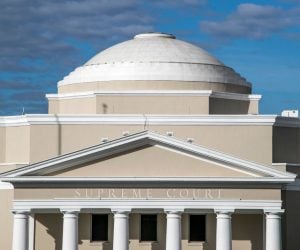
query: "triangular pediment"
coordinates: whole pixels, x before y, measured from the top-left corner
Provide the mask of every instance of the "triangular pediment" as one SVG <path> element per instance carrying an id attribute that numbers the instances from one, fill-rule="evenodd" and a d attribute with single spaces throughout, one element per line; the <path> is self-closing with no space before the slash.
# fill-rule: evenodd
<path id="1" fill-rule="evenodd" d="M 213 150 L 168 136 L 162 135 L 147 131 L 146 131 L 104 143 L 68 154 L 57 157 L 2 174 L 0 178 L 25 178 L 29 177 L 54 178 L 112 178 L 116 177 L 147 178 L 211 178 L 270 178 L 293 179 L 294 175 L 276 170 L 265 166 L 247 161 Z"/>
<path id="2" fill-rule="evenodd" d="M 220 163 L 210 159 L 205 159 L 204 157 L 196 156 L 163 146 L 159 145 L 149 145 L 149 144 L 138 148 L 93 161 L 80 164 L 71 168 L 60 170 L 47 174 L 48 176 L 73 177 L 257 177 L 262 176 L 262 174 L 251 171 L 242 170 L 238 168 L 229 166 L 229 164 Z"/>

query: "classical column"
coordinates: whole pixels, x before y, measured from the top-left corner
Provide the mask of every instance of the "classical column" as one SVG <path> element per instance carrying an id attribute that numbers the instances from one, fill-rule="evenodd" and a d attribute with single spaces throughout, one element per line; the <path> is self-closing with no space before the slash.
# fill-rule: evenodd
<path id="1" fill-rule="evenodd" d="M 113 211 L 114 215 L 114 225 L 113 244 L 113 250 L 128 250 L 129 248 L 129 211 L 127 210 L 125 211 Z"/>
<path id="2" fill-rule="evenodd" d="M 266 245 L 265 250 L 281 250 L 282 248 L 281 235 L 281 215 L 282 211 L 279 211 L 275 212 L 265 212 L 265 226 L 266 230 L 265 237 Z"/>
<path id="3" fill-rule="evenodd" d="M 63 216 L 63 235 L 62 246 L 62 250 L 77 250 L 78 248 L 78 216 L 79 210 L 62 210 Z"/>
<path id="4" fill-rule="evenodd" d="M 13 236 L 13 240 L 12 249 L 15 250 L 28 250 L 28 236 L 29 238 L 28 228 L 29 212 L 21 211 L 14 211 L 14 221 Z"/>
<path id="5" fill-rule="evenodd" d="M 29 215 L 28 226 L 28 235 L 29 233 L 28 240 L 28 250 L 34 250 L 35 231 L 35 214 L 31 214 Z"/>
<path id="6" fill-rule="evenodd" d="M 167 220 L 166 239 L 166 250 L 181 250 L 181 215 L 182 211 L 166 211 L 167 215 Z"/>
<path id="7" fill-rule="evenodd" d="M 233 212 L 233 210 L 216 210 L 215 212 L 217 216 L 216 215 L 217 220 L 216 231 L 216 250 L 231 250 L 232 248 L 232 234 L 231 219 L 231 215 Z"/>

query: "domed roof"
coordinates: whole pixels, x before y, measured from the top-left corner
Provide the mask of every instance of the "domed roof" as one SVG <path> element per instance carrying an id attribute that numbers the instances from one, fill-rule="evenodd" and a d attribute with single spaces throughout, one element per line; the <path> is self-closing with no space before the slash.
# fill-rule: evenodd
<path id="1" fill-rule="evenodd" d="M 224 65 L 204 50 L 191 44 L 177 39 L 172 35 L 160 33 L 148 33 L 137 35 L 131 40 L 120 43 L 105 50 L 98 54 L 88 61 L 85 65 L 94 65 L 110 63 L 130 62 L 133 63 L 151 63 L 155 62 L 160 63 L 196 63 L 203 64 Z"/>
<path id="2" fill-rule="evenodd" d="M 226 66 L 204 50 L 194 45 L 177 39 L 172 35 L 161 33 L 147 33 L 136 35 L 133 39 L 115 45 L 101 52 L 92 58 L 82 66 L 76 69 L 58 83 L 59 87 L 63 85 L 82 83 L 98 83 L 101 89 L 101 82 L 122 81 L 149 81 L 148 89 L 152 89 L 150 82 L 157 81 L 194 82 L 203 83 L 216 83 L 236 85 L 242 86 L 250 88 L 250 84 L 232 69 Z"/>

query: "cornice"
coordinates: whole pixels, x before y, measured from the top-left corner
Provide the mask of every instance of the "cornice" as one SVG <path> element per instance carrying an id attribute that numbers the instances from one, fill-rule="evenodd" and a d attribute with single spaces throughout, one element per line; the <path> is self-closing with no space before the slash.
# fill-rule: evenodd
<path id="1" fill-rule="evenodd" d="M 163 97 L 170 96 L 192 97 L 195 96 L 199 97 L 199 96 L 216 98 L 236 100 L 247 101 L 254 100 L 259 101 L 262 96 L 255 94 L 244 94 L 221 92 L 216 92 L 209 90 L 162 90 L 157 91 L 155 90 L 138 90 L 136 91 L 94 91 L 73 93 L 53 94 L 46 94 L 46 98 L 49 100 L 73 99 L 84 98 L 93 98 L 97 96 L 123 96 L 121 97 L 128 96 L 154 96 L 158 97 L 159 96 Z"/>
<path id="2" fill-rule="evenodd" d="M 26 115 L 0 117 L 0 127 L 20 126 L 41 125 L 51 125 L 64 124 L 77 125 L 81 124 L 90 125 L 94 124 L 97 125 L 143 125 L 146 123 L 148 125 L 195 125 L 212 125 L 221 126 L 225 125 L 232 126 L 244 126 L 242 125 L 250 126 L 271 126 L 294 127 L 300 127 L 300 118 L 283 117 L 275 115 L 150 115 L 146 114 L 118 115 L 70 115 L 36 114 L 30 114 Z"/>
<path id="3" fill-rule="evenodd" d="M 102 177 L 44 177 L 40 176 L 32 177 L 25 176 L 23 177 L 1 177 L 1 181 L 4 183 L 8 182 L 18 184 L 33 184 L 31 183 L 40 184 L 47 184 L 45 185 L 54 184 L 94 184 L 92 183 L 101 184 L 125 184 L 123 185 L 130 184 L 143 184 L 147 185 L 149 184 L 161 186 L 183 184 L 187 186 L 195 184 L 199 185 L 200 184 L 204 185 L 209 184 L 244 184 L 255 185 L 260 184 L 264 185 L 275 184 L 283 184 L 287 183 L 294 182 L 294 178 L 292 177 L 228 177 Z"/>
<path id="4" fill-rule="evenodd" d="M 222 210 L 230 208 L 232 209 L 250 211 L 253 213 L 256 209 L 257 213 L 264 211 L 281 211 L 282 207 L 282 200 L 187 200 L 183 199 L 177 200 L 145 199 L 136 199 L 132 200 L 128 199 L 114 199 L 116 200 L 109 199 L 105 200 L 85 199 L 87 200 L 79 199 L 61 199 L 59 200 L 13 200 L 13 209 L 19 211 L 29 210 L 32 211 L 42 213 L 56 212 L 61 210 L 61 208 L 72 210 L 75 208 L 79 208 L 83 211 L 91 211 L 91 209 L 103 209 L 107 210 L 110 209 L 113 211 L 117 209 L 124 211 L 129 211 L 133 209 L 142 209 L 148 211 L 152 209 L 160 209 L 164 211 L 172 210 L 173 212 L 175 207 L 178 209 L 190 211 L 197 209 L 205 210 L 211 213 L 215 210 Z"/>

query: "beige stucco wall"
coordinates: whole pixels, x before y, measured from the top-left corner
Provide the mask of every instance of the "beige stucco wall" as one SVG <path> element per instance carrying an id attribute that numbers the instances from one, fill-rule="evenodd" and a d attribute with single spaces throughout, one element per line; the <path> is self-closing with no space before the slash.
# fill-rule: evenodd
<path id="1" fill-rule="evenodd" d="M 59 106 L 59 102 L 58 100 L 48 99 L 48 114 L 59 114 L 60 112 Z"/>
<path id="2" fill-rule="evenodd" d="M 184 125 L 180 126 L 172 125 L 165 126 L 159 125 L 91 125 L 78 124 L 76 125 L 66 124 L 59 125 L 36 125 L 16 127 L 6 127 L 6 134 L 7 138 L 5 151 L 6 153 L 6 162 L 34 162 L 44 160 L 59 154 L 63 154 L 71 152 L 101 143 L 101 138 L 107 138 L 110 140 L 122 137 L 124 131 L 129 131 L 131 134 L 147 130 L 155 131 L 162 134 L 172 131 L 174 133 L 174 137 L 185 140 L 188 138 L 193 138 L 195 144 L 197 144 L 248 160 L 264 164 L 271 166 L 273 156 L 272 153 L 272 126 L 260 126 L 222 125 L 214 126 L 206 125 L 188 126 Z"/>
<path id="3" fill-rule="evenodd" d="M 1 233 L 0 242 L 0 249 L 7 250 L 11 249 L 12 247 L 13 223 L 13 215 L 11 211 L 12 207 L 12 201 L 14 194 L 13 190 L 11 189 L 0 189 L 0 235 Z"/>
<path id="4" fill-rule="evenodd" d="M 0 163 L 3 162 L 5 162 L 6 150 L 6 127 L 0 127 L 0 150 L 1 148 L 0 153 Z"/>
<path id="5" fill-rule="evenodd" d="M 172 96 L 109 96 L 109 93 L 105 96 L 100 95 L 98 96 L 85 97 L 69 99 L 63 99 L 49 102 L 49 109 L 51 113 L 68 114 L 151 114 L 209 114 L 209 106 L 208 97 Z M 56 109 L 58 105 L 60 109 Z"/>
<path id="6" fill-rule="evenodd" d="M 106 82 L 98 82 L 80 83 L 64 85 L 58 85 L 58 93 L 66 93 L 83 92 L 90 91 L 113 90 L 210 90 L 218 92 L 246 93 L 247 94 L 251 93 L 251 87 L 234 85 L 228 84 L 208 82 L 191 82 L 169 81 L 110 81 Z"/>
<path id="7" fill-rule="evenodd" d="M 15 163 L 24 162 L 29 162 L 30 158 L 29 154 L 30 152 L 30 127 L 28 126 L 16 126 L 12 127 L 6 127 L 6 147 L 5 151 L 6 155 L 5 158 L 5 162 L 17 162 Z"/>
<path id="8" fill-rule="evenodd" d="M 60 129 L 60 125 L 36 125 L 30 127 L 30 162 L 36 162 L 53 157 L 54 157 L 61 154 L 61 140 L 60 136 L 61 132 Z"/>
<path id="9" fill-rule="evenodd" d="M 241 170 L 225 164 L 216 163 L 215 161 L 189 155 L 173 150 L 172 151 L 166 148 L 159 146 L 146 146 L 148 147 L 143 147 L 116 155 L 113 155 L 107 158 L 93 162 L 86 163 L 72 168 L 52 173 L 49 175 L 56 176 L 79 177 L 85 176 L 96 177 L 96 176 L 103 177 L 111 176 L 118 177 L 116 176 L 128 177 L 132 176 L 137 177 L 158 177 L 169 176 L 178 177 L 178 176 L 193 177 L 254 177 L 253 173 Z M 261 174 L 257 175 L 258 176 L 262 176 Z"/>
<path id="10" fill-rule="evenodd" d="M 49 99 L 49 113 L 52 114 L 258 114 L 258 101 L 254 100 L 249 101 L 239 100 L 234 100 L 219 98 L 211 98 L 207 96 L 190 96 L 168 95 L 166 96 L 162 94 L 159 96 L 147 95 L 143 96 L 125 95 L 114 95 L 106 94 L 105 96 L 99 95 L 84 96 L 79 98 L 66 98 L 54 100 Z"/>
<path id="11" fill-rule="evenodd" d="M 60 130 L 61 146 L 61 153 L 63 154 L 71 152 L 101 143 L 101 138 L 107 138 L 110 140 L 122 137 L 123 131 L 130 131 L 130 133 L 134 133 L 138 132 L 143 131 L 143 125 L 132 125 L 134 126 L 126 125 L 67 125 L 62 125 Z"/>
<path id="12" fill-rule="evenodd" d="M 160 96 L 97 96 L 97 114 L 103 114 L 107 113 L 112 114 L 208 114 L 209 110 L 209 98 L 206 96 L 201 97 L 193 96 L 195 97 L 187 96 Z"/>
<path id="13" fill-rule="evenodd" d="M 164 135 L 167 131 L 174 131 L 174 137 L 185 139 L 186 138 L 193 138 L 195 139 L 194 143 L 206 147 L 220 151 L 244 159 L 268 165 L 271 165 L 272 161 L 272 126 L 238 126 L 233 125 L 229 126 L 211 126 L 151 126 L 149 130 L 158 131 Z"/>
<path id="14" fill-rule="evenodd" d="M 232 228 L 233 250 L 262 250 L 262 228 L 262 215 L 253 215 L 249 214 L 245 215 L 235 214 L 232 219 Z M 36 249 L 51 250 L 57 250 L 61 249 L 62 221 L 62 215 L 58 214 L 36 214 L 35 241 L 35 245 Z M 166 221 L 165 214 L 158 214 L 158 242 L 140 242 L 139 239 L 140 232 L 139 221 L 140 215 L 133 213 L 130 217 L 129 223 L 130 227 L 129 236 L 130 240 L 129 247 L 130 250 L 165 250 Z M 207 241 L 203 243 L 199 242 L 188 242 L 188 214 L 182 214 L 182 250 L 215 250 L 215 245 L 216 219 L 214 214 L 208 214 L 206 226 L 207 227 L 206 236 Z M 79 226 L 79 250 L 91 250 L 95 249 L 104 250 L 112 250 L 113 230 L 113 222 L 112 215 L 109 216 L 109 242 L 90 242 L 90 214 L 80 214 L 78 226 Z"/>
<path id="15" fill-rule="evenodd" d="M 209 105 L 209 114 L 258 114 L 258 101 L 250 101 L 234 100 L 218 98 L 210 98 Z"/>
<path id="16" fill-rule="evenodd" d="M 38 250 L 61 250 L 62 244 L 61 245 L 62 237 L 63 217 L 61 213 L 58 213 L 54 214 L 35 214 L 35 249 Z"/>
<path id="17" fill-rule="evenodd" d="M 27 164 L 23 164 L 9 163 L 1 163 L 0 166 L 0 174 L 5 172 L 10 171 L 24 166 Z"/>
<path id="18" fill-rule="evenodd" d="M 263 250 L 263 215 L 259 214 L 233 214 L 232 219 L 232 250 Z"/>
<path id="19" fill-rule="evenodd" d="M 259 114 L 259 108 L 260 100 L 251 100 L 249 105 L 248 114 Z"/>
<path id="20" fill-rule="evenodd" d="M 76 99 L 78 98 L 70 99 L 66 99 L 60 100 L 58 104 L 59 106 L 59 113 L 62 114 L 96 114 L 97 112 L 96 98 L 94 97 L 90 97 L 92 98 L 82 98 Z M 51 109 L 53 108 L 48 108 Z"/>
<path id="21" fill-rule="evenodd" d="M 280 127 L 274 127 L 273 130 L 274 149 L 273 152 L 273 162 L 279 162 L 296 163 L 300 163 L 300 128 Z"/>
<path id="22" fill-rule="evenodd" d="M 145 128 L 141 126 L 107 125 L 91 125 L 87 126 L 81 125 L 62 125 L 62 153 L 70 152 L 101 142 L 101 138 L 115 139 L 121 137 L 124 131 L 128 131 L 131 133 L 135 133 L 146 129 L 164 134 L 170 131 L 174 131 L 174 137 L 181 139 L 193 138 L 195 144 L 210 148 L 245 159 L 264 164 L 271 165 L 272 159 L 272 126 L 183 126 L 148 126 Z M 69 140 L 75 136 L 76 136 L 77 140 Z"/>

